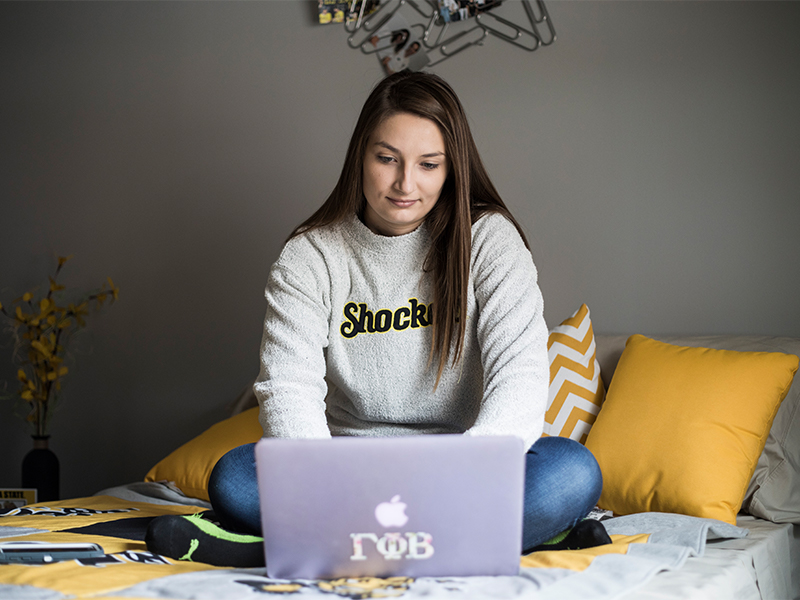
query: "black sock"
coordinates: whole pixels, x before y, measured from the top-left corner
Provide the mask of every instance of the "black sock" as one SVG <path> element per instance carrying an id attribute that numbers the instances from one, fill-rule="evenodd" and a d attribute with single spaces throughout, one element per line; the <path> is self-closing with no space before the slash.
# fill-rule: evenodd
<path id="1" fill-rule="evenodd" d="M 265 566 L 263 538 L 255 536 L 234 533 L 223 529 L 209 518 L 214 514 L 208 511 L 191 515 L 164 515 L 153 520 L 146 531 L 145 542 L 148 550 L 154 553 L 178 560 L 201 562 L 217 566 L 242 567 L 258 567 Z"/>
<path id="2" fill-rule="evenodd" d="M 585 519 L 570 530 L 566 531 L 549 541 L 524 551 L 523 555 L 539 551 L 570 550 L 589 548 L 612 543 L 612 541 L 602 524 L 598 521 L 594 519 Z"/>

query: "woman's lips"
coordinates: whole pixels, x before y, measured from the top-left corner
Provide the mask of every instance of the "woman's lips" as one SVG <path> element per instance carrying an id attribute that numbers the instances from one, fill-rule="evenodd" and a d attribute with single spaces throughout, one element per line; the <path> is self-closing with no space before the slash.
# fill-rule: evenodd
<path id="1" fill-rule="evenodd" d="M 417 200 L 413 199 L 400 199 L 388 197 L 386 198 L 393 204 L 401 208 L 406 208 L 411 206 L 416 203 Z"/>

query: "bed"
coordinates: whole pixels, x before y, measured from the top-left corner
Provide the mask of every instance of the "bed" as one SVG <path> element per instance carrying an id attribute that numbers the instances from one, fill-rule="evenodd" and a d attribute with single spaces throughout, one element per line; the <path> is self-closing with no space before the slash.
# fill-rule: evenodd
<path id="1" fill-rule="evenodd" d="M 783 600 L 800 597 L 800 383 L 789 388 L 800 351 L 800 339 L 760 336 L 724 336 L 652 338 L 595 335 L 586 306 L 551 330 L 551 394 L 548 424 L 550 435 L 569 435 L 599 454 L 607 489 L 593 518 L 601 518 L 615 543 L 590 550 L 535 553 L 522 557 L 518 577 L 431 578 L 412 580 L 404 578 L 325 581 L 279 581 L 267 579 L 263 569 L 232 569 L 170 559 L 147 552 L 143 540 L 148 521 L 161 514 L 190 514 L 209 507 L 204 487 L 215 460 L 228 448 L 261 436 L 251 393 L 244 393 L 234 405 L 231 416 L 163 458 L 142 480 L 102 491 L 91 497 L 34 505 L 0 512 L 0 541 L 93 541 L 103 546 L 103 557 L 38 566 L 0 565 L 0 598 L 51 600 L 66 598 L 142 598 L 231 599 L 276 597 L 417 598 L 575 598 L 649 600 L 669 598 Z M 618 481 L 637 469 L 624 461 L 647 454 L 646 440 L 659 438 L 653 429 L 637 439 L 630 431 L 623 460 L 614 457 L 603 437 L 618 435 L 614 412 L 626 410 L 623 426 L 634 427 L 636 418 L 625 402 L 626 389 L 642 384 L 649 390 L 664 383 L 657 374 L 640 377 L 646 364 L 666 365 L 670 389 L 699 384 L 675 369 L 674 358 L 681 360 L 784 356 L 779 375 L 747 375 L 757 385 L 786 397 L 774 399 L 765 419 L 766 432 L 738 489 L 743 496 L 722 510 L 713 502 L 703 509 L 669 510 L 669 501 L 650 497 L 644 511 L 618 510 L 620 502 L 629 501 L 635 483 Z M 732 452 L 721 441 L 702 450 L 707 472 L 699 482 L 676 487 L 678 495 L 700 487 L 726 471 Z M 741 426 L 715 424 L 707 436 L 736 434 Z M 747 405 L 763 404 L 758 391 L 744 390 Z M 634 351 L 639 344 L 651 353 L 644 364 Z M 672 462 L 683 460 L 668 449 L 655 449 Z M 709 455 L 718 446 L 727 452 L 724 461 Z M 737 353 L 717 355 L 706 349 L 723 349 Z M 691 477 L 692 465 L 686 465 L 680 477 Z M 702 366 L 702 373 L 711 373 L 717 366 Z M 666 482 L 670 474 L 665 470 L 658 475 Z M 735 362 L 735 373 L 748 369 Z M 661 468 L 650 465 L 645 476 Z M 621 500 L 613 495 L 625 487 Z M 694 397 L 682 401 L 698 404 Z M 610 459 L 624 464 L 608 465 Z"/>

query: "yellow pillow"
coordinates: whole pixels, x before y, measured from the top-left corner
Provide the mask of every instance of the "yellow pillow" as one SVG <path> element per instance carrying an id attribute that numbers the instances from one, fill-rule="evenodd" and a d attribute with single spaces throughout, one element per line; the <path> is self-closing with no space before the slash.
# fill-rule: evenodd
<path id="1" fill-rule="evenodd" d="M 604 400 L 605 390 L 600 374 L 600 366 L 596 356 L 596 345 L 588 307 L 584 303 L 573 315 L 551 330 L 548 341 L 548 353 L 550 365 L 550 383 L 544 429 L 544 436 L 562 436 L 584 443 Z"/>
<path id="2" fill-rule="evenodd" d="M 258 441 L 264 434 L 258 419 L 258 408 L 254 407 L 239 414 L 217 423 L 200 435 L 181 446 L 159 462 L 144 476 L 147 482 L 167 480 L 173 482 L 186 496 L 208 500 L 207 486 L 211 472 L 217 461 L 231 449 L 244 444 Z"/>
<path id="3" fill-rule="evenodd" d="M 798 366 L 798 356 L 771 352 L 743 352 L 677 346 L 635 335 L 628 340 L 610 385 L 603 407 L 585 443 L 598 460 L 605 482 L 598 505 L 620 515 L 650 511 L 680 513 L 698 517 L 713 518 L 733 524 L 780 404 L 787 393 Z"/>

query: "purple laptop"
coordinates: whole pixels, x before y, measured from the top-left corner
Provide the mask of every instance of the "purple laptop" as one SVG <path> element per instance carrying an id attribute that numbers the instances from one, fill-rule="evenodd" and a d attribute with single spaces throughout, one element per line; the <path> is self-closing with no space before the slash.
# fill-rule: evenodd
<path id="1" fill-rule="evenodd" d="M 421 435 L 411 437 L 377 438 L 340 437 L 326 440 L 261 439 L 255 448 L 268 577 L 283 579 L 329 579 L 347 577 L 517 575 L 520 566 L 524 469 L 523 441 L 514 437 L 473 437 L 458 435 Z"/>

